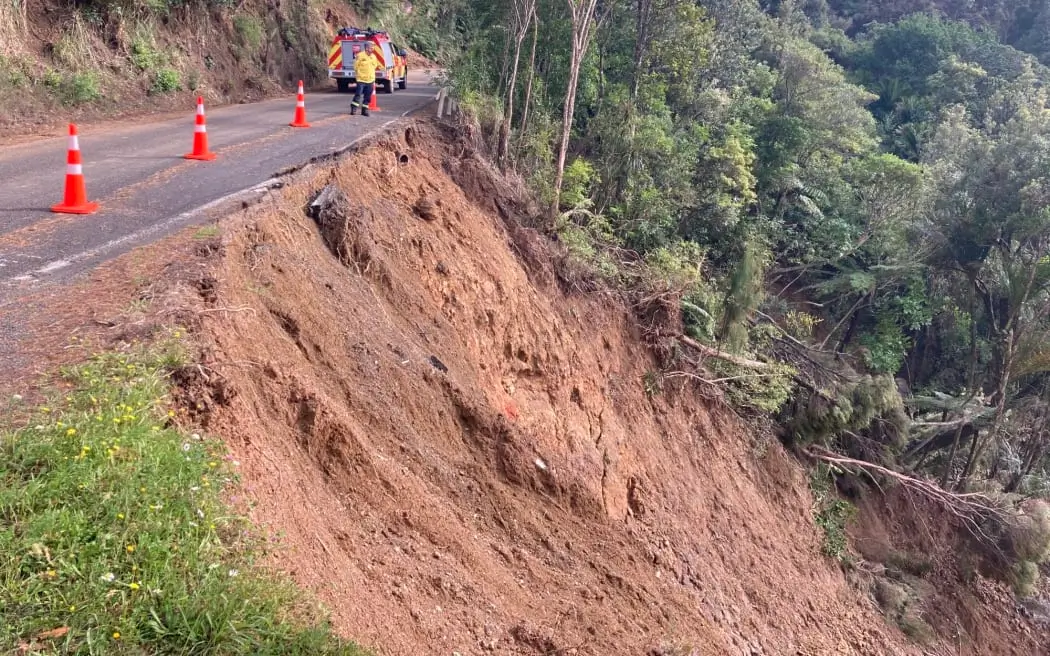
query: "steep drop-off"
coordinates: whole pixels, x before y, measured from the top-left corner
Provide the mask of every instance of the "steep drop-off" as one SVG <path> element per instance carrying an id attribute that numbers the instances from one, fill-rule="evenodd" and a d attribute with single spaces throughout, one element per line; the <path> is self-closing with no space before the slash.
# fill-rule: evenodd
<path id="1" fill-rule="evenodd" d="M 529 205 L 464 143 L 435 123 L 419 122 L 381 138 L 343 162 L 303 172 L 300 180 L 222 223 L 222 238 L 201 251 L 208 271 L 182 290 L 181 320 L 192 325 L 202 348 L 201 364 L 180 375 L 184 403 L 205 429 L 227 440 L 242 470 L 245 494 L 255 520 L 286 536 L 275 563 L 320 597 L 340 631 L 389 654 L 923 654 L 885 618 L 872 598 L 822 554 L 804 470 L 779 444 L 755 433 L 730 410 L 685 382 L 647 394 L 645 375 L 657 367 L 628 309 L 615 295 L 568 290 L 555 247 L 514 220 Z M 1035 653 L 1036 643 L 1020 637 L 1013 652 L 987 634 L 958 653 Z M 326 202 L 314 220 L 305 211 L 312 197 L 327 185 Z"/>

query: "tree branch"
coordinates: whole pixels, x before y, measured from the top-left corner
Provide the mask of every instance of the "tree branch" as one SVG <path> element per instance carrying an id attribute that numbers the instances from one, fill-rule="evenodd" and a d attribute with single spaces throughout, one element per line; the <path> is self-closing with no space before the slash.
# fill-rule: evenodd
<path id="1" fill-rule="evenodd" d="M 700 343 L 686 336 L 682 336 L 678 339 L 684 344 L 692 348 L 697 351 L 702 355 L 723 360 L 742 367 L 754 369 L 765 370 L 771 369 L 772 365 L 768 363 L 748 359 L 728 353 L 726 353 L 714 348 Z"/>
<path id="2" fill-rule="evenodd" d="M 801 450 L 806 456 L 841 468 L 847 471 L 860 470 L 873 479 L 873 474 L 879 474 L 895 480 L 908 490 L 938 505 L 962 523 L 974 538 L 995 549 L 999 548 L 996 540 L 987 534 L 981 526 L 981 520 L 992 519 L 1005 525 L 1009 520 L 1009 513 L 995 505 L 991 497 L 978 493 L 953 493 L 925 480 L 914 478 L 872 463 L 842 456 L 822 448 L 812 446 Z"/>

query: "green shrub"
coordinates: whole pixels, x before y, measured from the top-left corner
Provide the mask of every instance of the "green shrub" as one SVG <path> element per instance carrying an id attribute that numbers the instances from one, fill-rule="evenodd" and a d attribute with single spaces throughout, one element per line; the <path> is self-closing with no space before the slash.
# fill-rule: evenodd
<path id="1" fill-rule="evenodd" d="M 151 86 L 150 92 L 154 94 L 170 93 L 181 90 L 181 77 L 177 70 L 170 68 L 163 68 L 157 71 Z"/>
<path id="2" fill-rule="evenodd" d="M 130 50 L 129 57 L 133 64 L 141 71 L 151 71 L 162 65 L 165 61 L 164 55 L 156 49 L 150 41 L 142 35 L 136 37 L 132 42 Z"/>
<path id="3" fill-rule="evenodd" d="M 843 564 L 849 561 L 849 547 L 846 527 L 856 514 L 856 507 L 847 501 L 837 497 L 832 487 L 832 470 L 824 465 L 820 465 L 810 475 L 810 485 L 815 501 L 813 512 L 814 521 L 823 533 L 822 552 Z"/>
<path id="4" fill-rule="evenodd" d="M 94 101 L 101 97 L 101 93 L 100 82 L 98 74 L 93 72 L 75 73 L 70 80 L 69 89 L 69 97 L 72 104 L 81 104 Z"/>
<path id="5" fill-rule="evenodd" d="M 581 157 L 577 157 L 565 168 L 563 180 L 563 189 L 561 197 L 561 206 L 569 209 L 587 207 L 591 206 L 590 199 L 592 189 L 601 182 L 596 169 L 587 160 Z"/>
<path id="6" fill-rule="evenodd" d="M 1011 569 L 1009 581 L 1015 593 L 1021 597 L 1028 597 L 1036 593 L 1040 575 L 1039 568 L 1037 564 L 1031 561 L 1024 560 L 1015 563 Z"/>
<path id="7" fill-rule="evenodd" d="M 892 376 L 865 376 L 853 381 L 843 381 L 828 389 L 799 396 L 780 419 L 786 434 L 792 442 L 805 445 L 816 443 L 824 444 L 844 431 L 859 431 L 865 429 L 877 418 L 887 419 L 888 425 L 900 428 L 906 424 L 907 418 L 903 410 L 903 403 Z M 907 433 L 901 429 L 896 432 L 899 439 Z"/>
<path id="8" fill-rule="evenodd" d="M 1040 577 L 1039 566 L 1050 559 L 1050 504 L 1042 501 L 1031 501 L 1023 505 L 1020 513 L 1012 517 L 1005 530 L 1006 553 L 1011 562 L 1007 579 L 1019 596 L 1031 596 L 1036 590 Z"/>
<path id="9" fill-rule="evenodd" d="M 101 98 L 101 88 L 100 77 L 96 72 L 90 71 L 65 75 L 53 69 L 48 69 L 43 79 L 43 84 L 55 93 L 61 102 L 66 105 L 78 105 L 92 102 Z"/>

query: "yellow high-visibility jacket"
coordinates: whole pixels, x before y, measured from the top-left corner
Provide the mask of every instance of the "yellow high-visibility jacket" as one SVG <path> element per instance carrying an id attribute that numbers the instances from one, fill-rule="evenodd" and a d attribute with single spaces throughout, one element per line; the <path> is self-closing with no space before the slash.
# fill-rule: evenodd
<path id="1" fill-rule="evenodd" d="M 380 65 L 379 61 L 374 55 L 361 51 L 355 57 L 354 64 L 355 78 L 357 82 L 366 83 L 374 83 L 376 79 L 376 70 Z"/>

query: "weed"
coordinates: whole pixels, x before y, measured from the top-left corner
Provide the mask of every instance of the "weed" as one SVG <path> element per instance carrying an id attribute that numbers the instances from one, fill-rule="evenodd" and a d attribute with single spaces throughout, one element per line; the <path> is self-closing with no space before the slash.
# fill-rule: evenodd
<path id="1" fill-rule="evenodd" d="M 182 89 L 180 73 L 176 70 L 171 68 L 163 68 L 157 71 L 150 89 L 150 94 L 157 94 L 168 93 L 178 91 Z"/>
<path id="2" fill-rule="evenodd" d="M 316 624 L 293 587 L 253 565 L 265 541 L 222 502 L 223 488 L 234 481 L 236 464 L 225 457 L 220 443 L 195 435 L 184 437 L 170 423 L 180 410 L 171 406 L 165 371 L 188 361 L 178 339 L 125 354 L 104 354 L 64 372 L 66 393 L 36 410 L 25 428 L 0 430 L 0 554 L 0 645 L 28 644 L 31 651 L 70 654 L 194 653 L 199 654 L 362 654 L 361 650 L 333 639 L 323 624 Z M 292 624 L 303 617 L 312 625 L 304 630 Z"/>
<path id="3" fill-rule="evenodd" d="M 933 570 L 933 562 L 920 554 L 908 552 L 893 551 L 886 557 L 886 564 L 892 568 L 896 569 L 906 574 L 920 578 L 925 576 Z"/>
<path id="4" fill-rule="evenodd" d="M 248 51 L 253 53 L 258 51 L 262 44 L 263 40 L 264 25 L 259 17 L 249 14 L 239 14 L 233 17 L 233 27 L 242 46 Z"/>
<path id="5" fill-rule="evenodd" d="M 836 497 L 831 484 L 832 470 L 821 464 L 811 474 L 810 485 L 815 501 L 813 512 L 814 520 L 823 533 L 822 553 L 844 564 L 848 564 L 850 560 L 848 537 L 846 533 L 846 526 L 856 513 L 856 507 L 847 501 Z"/>
<path id="6" fill-rule="evenodd" d="M 220 234 L 220 229 L 218 225 L 207 225 L 201 227 L 194 232 L 193 237 L 196 239 L 204 239 L 216 237 Z"/>
<path id="7" fill-rule="evenodd" d="M 129 57 L 135 67 L 142 71 L 151 71 L 161 66 L 166 63 L 166 59 L 163 54 L 155 48 L 150 40 L 144 34 L 139 34 L 133 40 L 130 48 Z"/>
<path id="8" fill-rule="evenodd" d="M 8 86 L 16 88 L 23 88 L 28 87 L 32 83 L 31 70 L 31 64 L 25 58 L 19 57 L 6 57 L 0 54 L 0 86 Z"/>
<path id="9" fill-rule="evenodd" d="M 650 399 L 660 394 L 661 390 L 660 378 L 656 371 L 648 370 L 643 377 L 643 383 L 646 396 Z"/>
<path id="10" fill-rule="evenodd" d="M 132 301 L 128 306 L 125 313 L 132 314 L 140 314 L 146 312 L 150 306 L 150 300 L 145 298 L 139 298 Z"/>

